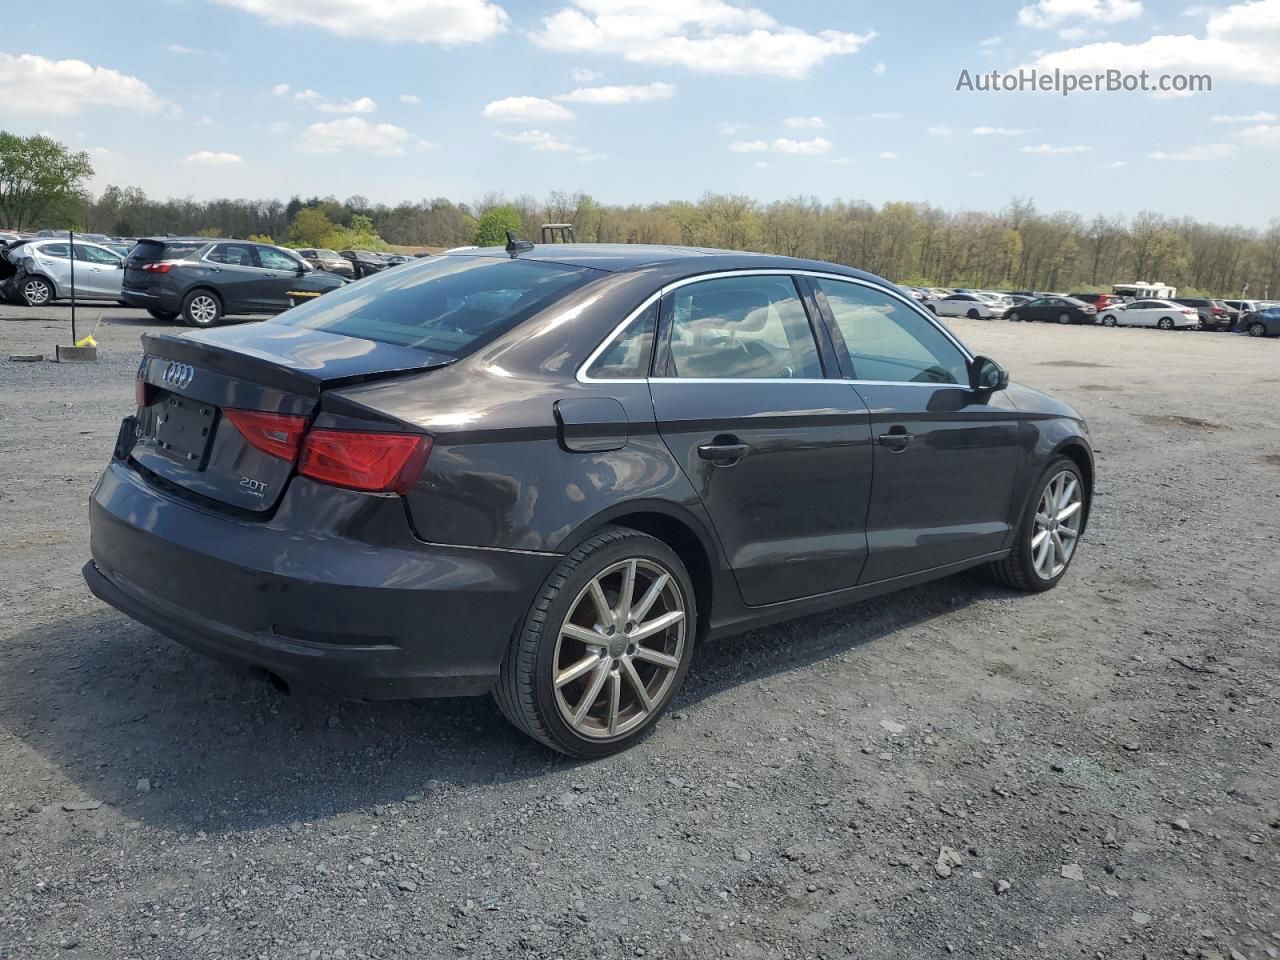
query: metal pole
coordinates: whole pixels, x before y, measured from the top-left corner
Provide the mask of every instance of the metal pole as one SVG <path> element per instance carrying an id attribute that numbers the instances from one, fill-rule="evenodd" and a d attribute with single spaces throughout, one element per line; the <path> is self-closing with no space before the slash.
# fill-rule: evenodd
<path id="1" fill-rule="evenodd" d="M 72 346 L 76 343 L 77 339 L 76 332 L 76 300 L 75 267 L 74 232 L 69 230 L 70 281 L 71 287 L 71 315 L 72 337 Z"/>

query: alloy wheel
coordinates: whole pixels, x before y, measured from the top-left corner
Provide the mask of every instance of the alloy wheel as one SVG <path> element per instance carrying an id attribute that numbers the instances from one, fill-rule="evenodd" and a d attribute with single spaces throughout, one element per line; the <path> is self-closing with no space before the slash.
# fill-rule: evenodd
<path id="1" fill-rule="evenodd" d="M 1071 322 L 1071 318 L 1069 314 L 1065 313 L 1059 315 L 1058 319 L 1058 323 L 1064 325 L 1069 325 Z"/>
<path id="2" fill-rule="evenodd" d="M 1079 478 L 1068 469 L 1056 474 L 1044 488 L 1035 516 L 1031 542 L 1033 567 L 1041 580 L 1050 581 L 1061 575 L 1070 561 L 1079 537 L 1083 516 L 1083 495 Z"/>
<path id="3" fill-rule="evenodd" d="M 1102 325 L 1106 327 L 1112 327 L 1116 326 L 1116 320 L 1114 316 L 1108 315 L 1103 317 L 1102 321 Z"/>
<path id="4" fill-rule="evenodd" d="M 30 279 L 23 287 L 23 297 L 30 306 L 40 306 L 46 304 L 51 298 L 51 290 L 47 283 L 38 279 Z"/>
<path id="5" fill-rule="evenodd" d="M 195 297 L 190 301 L 188 311 L 193 322 L 199 325 L 207 325 L 216 320 L 218 313 L 218 304 L 211 296 L 202 294 Z"/>
<path id="6" fill-rule="evenodd" d="M 1171 330 L 1173 327 L 1173 321 L 1169 318 L 1161 318 L 1158 323 L 1159 328 L 1163 330 Z"/>
<path id="7" fill-rule="evenodd" d="M 553 661 L 555 700 L 561 719 L 580 736 L 598 739 L 621 736 L 645 723 L 654 711 L 660 709 L 680 670 L 686 647 L 687 607 L 676 577 L 653 560 L 632 558 L 610 565 L 591 580 L 573 602 L 558 634 Z"/>
<path id="8" fill-rule="evenodd" d="M 1253 323 L 1248 329 L 1249 335 L 1253 337 L 1260 337 L 1264 336 L 1266 331 L 1262 323 Z"/>

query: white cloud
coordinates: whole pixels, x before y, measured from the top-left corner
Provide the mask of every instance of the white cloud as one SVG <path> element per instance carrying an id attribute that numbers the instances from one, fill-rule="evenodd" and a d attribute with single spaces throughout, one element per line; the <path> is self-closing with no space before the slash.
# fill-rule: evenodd
<path id="1" fill-rule="evenodd" d="M 899 112 L 874 112 L 868 115 L 870 119 L 881 120 L 895 120 L 902 119 L 904 115 Z"/>
<path id="2" fill-rule="evenodd" d="M 749 126 L 743 123 L 726 121 L 722 121 L 717 124 L 718 131 L 726 136 L 732 136 L 740 132 Z"/>
<path id="3" fill-rule="evenodd" d="M 86 152 L 93 156 L 105 156 L 110 155 L 111 151 L 107 148 L 99 146 L 88 148 Z"/>
<path id="4" fill-rule="evenodd" d="M 1210 118 L 1210 122 L 1224 124 L 1262 124 L 1271 123 L 1277 120 L 1277 115 L 1264 111 L 1259 111 L 1252 114 L 1244 115 L 1215 115 Z"/>
<path id="5" fill-rule="evenodd" d="M 980 42 L 980 46 L 985 47 L 992 47 L 1001 45 L 1003 42 L 1003 38 L 999 36 L 991 36 L 984 39 Z"/>
<path id="6" fill-rule="evenodd" d="M 768 143 L 763 140 L 752 140 L 750 141 L 734 141 L 729 143 L 728 148 L 731 152 L 741 153 L 760 152 L 768 150 Z"/>
<path id="7" fill-rule="evenodd" d="M 344 37 L 365 38 L 389 42 L 409 42 L 452 46 L 487 41 L 507 29 L 509 18 L 503 7 L 485 0 L 312 0 L 214 0 L 218 3 L 257 15 L 277 26 L 311 26 Z"/>
<path id="8" fill-rule="evenodd" d="M 400 103 L 408 105 L 419 105 L 423 102 L 419 96 L 412 94 L 403 94 L 398 97 Z"/>
<path id="9" fill-rule="evenodd" d="M 331 153 L 347 150 L 358 150 L 381 156 L 394 156 L 404 154 L 410 145 L 425 149 L 431 146 L 427 141 L 413 142 L 414 138 L 406 129 L 389 123 L 372 124 L 361 116 L 352 116 L 327 122 L 314 123 L 307 127 L 298 144 L 298 149 L 305 153 Z"/>
<path id="10" fill-rule="evenodd" d="M 603 72 L 585 67 L 579 67 L 571 70 L 571 77 L 577 83 L 583 85 L 597 83 L 605 78 Z"/>
<path id="11" fill-rule="evenodd" d="M 201 150 L 184 158 L 184 162 L 194 164 L 209 166 L 231 166 L 243 163 L 243 158 L 235 153 Z"/>
<path id="12" fill-rule="evenodd" d="M 893 160 L 898 158 L 897 154 L 891 151 L 885 151 L 878 155 L 879 159 L 886 160 Z"/>
<path id="13" fill-rule="evenodd" d="M 1140 43 L 1099 42 L 1055 52 L 1040 54 L 1033 64 L 1040 69 L 1095 73 L 1123 64 L 1127 70 L 1169 73 L 1185 72 L 1208 73 L 1216 81 L 1228 80 L 1269 85 L 1280 84 L 1280 0 L 1251 0 L 1216 10 L 1207 17 L 1204 36 L 1182 35 L 1156 35 Z"/>
<path id="14" fill-rule="evenodd" d="M 1048 155 L 1075 154 L 1092 151 L 1094 147 L 1082 145 L 1052 145 L 1044 143 L 1034 146 L 1024 146 L 1020 148 L 1020 152 L 1029 154 Z"/>
<path id="15" fill-rule="evenodd" d="M 886 74 L 887 70 L 887 65 L 883 62 L 876 62 L 871 68 L 871 72 L 878 76 L 882 76 Z"/>
<path id="16" fill-rule="evenodd" d="M 832 148 L 831 142 L 821 137 L 816 137 L 809 140 L 793 140 L 785 138 L 775 139 L 772 144 L 772 149 L 777 152 L 799 155 L 818 155 L 828 153 Z"/>
<path id="17" fill-rule="evenodd" d="M 789 127 L 795 129 L 819 129 L 823 128 L 827 125 L 821 116 L 793 116 L 784 119 L 784 124 Z"/>
<path id="18" fill-rule="evenodd" d="M 205 115 L 199 118 L 196 122 L 196 126 L 209 127 L 213 125 L 212 119 L 209 116 Z"/>
<path id="19" fill-rule="evenodd" d="M 1109 169 L 1117 169 L 1122 168 L 1128 165 L 1128 161 L 1121 160 L 1117 160 L 1104 165 Z"/>
<path id="20" fill-rule="evenodd" d="M 1112 24 L 1134 19 L 1142 15 L 1143 7 L 1139 0 L 1039 0 L 1035 4 L 1024 6 L 1018 10 L 1018 21 L 1021 26 L 1042 29 L 1052 29 L 1070 20 L 1083 20 L 1091 23 Z"/>
<path id="21" fill-rule="evenodd" d="M 930 126 L 927 131 L 930 135 L 946 137 L 944 136 L 950 136 L 952 132 L 951 128 L 945 124 L 937 124 L 939 125 Z"/>
<path id="22" fill-rule="evenodd" d="M 591 152 L 586 148 L 575 145 L 548 132 L 534 129 L 515 133 L 497 131 L 494 135 L 505 140 L 530 146 L 537 151 L 564 152 L 573 152 L 585 156 L 591 156 Z"/>
<path id="23" fill-rule="evenodd" d="M 757 168 L 766 169 L 772 166 L 768 161 L 760 160 L 762 161 L 758 161 L 753 165 Z"/>
<path id="24" fill-rule="evenodd" d="M 79 60 L 51 60 L 35 54 L 11 55 L 0 51 L 0 101 L 8 112 L 25 112 L 74 116 L 84 107 L 119 107 L 151 113 L 178 109 L 158 96 L 145 82 L 107 67 L 94 66 Z"/>
<path id="25" fill-rule="evenodd" d="M 676 92 L 675 85 L 662 82 L 654 82 L 649 84 L 635 85 L 618 85 L 587 87 L 580 87 L 566 94 L 559 95 L 554 98 L 559 101 L 595 104 L 623 104 L 633 102 L 644 102 L 671 98 Z"/>
<path id="26" fill-rule="evenodd" d="M 1196 161 L 1222 158 L 1230 156 L 1236 152 L 1235 144 L 1217 143 L 1191 146 L 1183 149 L 1170 152 L 1156 151 L 1148 154 L 1148 159 L 1159 160 L 1177 160 Z"/>
<path id="27" fill-rule="evenodd" d="M 834 158 L 827 161 L 827 163 L 834 165 L 848 165 L 852 162 L 852 158 L 848 156 L 841 156 L 843 157 Z"/>
<path id="28" fill-rule="evenodd" d="M 761 9 L 715 0 L 574 0 L 572 5 L 542 19 L 542 28 L 532 35 L 534 42 L 548 49 L 571 52 L 618 54 L 633 62 L 683 66 L 698 72 L 733 74 L 766 74 L 794 78 L 801 77 L 830 57 L 855 53 L 875 37 L 874 30 L 861 34 L 826 29 L 815 33 L 782 25 Z"/>
<path id="29" fill-rule="evenodd" d="M 164 49 L 172 53 L 182 55 L 195 55 L 203 52 L 201 50 L 176 43 L 172 43 L 167 45 Z"/>
<path id="30" fill-rule="evenodd" d="M 490 102 L 482 109 L 482 116 L 486 119 L 505 122 L 538 123 L 571 120 L 575 117 L 570 110 L 550 100 L 529 96 L 516 96 Z"/>
<path id="31" fill-rule="evenodd" d="M 1264 123 L 1249 127 L 1239 132 L 1238 136 L 1251 143 L 1269 147 L 1280 147 L 1280 125 Z"/>
<path id="32" fill-rule="evenodd" d="M 286 96 L 291 89 L 289 84 L 285 83 L 279 83 L 273 87 L 271 92 L 274 96 L 281 97 Z"/>
<path id="33" fill-rule="evenodd" d="M 1010 128 L 987 126 L 979 126 L 972 129 L 973 135 L 980 136 L 1020 136 L 1028 132 L 1023 128 Z"/>
<path id="34" fill-rule="evenodd" d="M 334 113 L 370 113 L 377 109 L 377 103 L 367 96 L 363 96 L 352 100 L 327 101 L 318 103 L 316 108 L 323 112 Z"/>

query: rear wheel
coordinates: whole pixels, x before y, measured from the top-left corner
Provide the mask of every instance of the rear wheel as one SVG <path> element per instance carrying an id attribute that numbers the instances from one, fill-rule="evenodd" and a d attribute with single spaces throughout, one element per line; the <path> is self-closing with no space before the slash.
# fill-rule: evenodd
<path id="1" fill-rule="evenodd" d="M 146 312 L 155 319 L 170 323 L 178 317 L 178 313 L 171 311 L 164 310 L 156 308 L 148 308 Z"/>
<path id="2" fill-rule="evenodd" d="M 1175 325 L 1171 317 L 1163 317 L 1159 319 L 1157 326 L 1162 330 L 1172 330 Z"/>
<path id="3" fill-rule="evenodd" d="M 1071 322 L 1071 317 L 1068 313 L 1063 313 L 1058 316 L 1057 321 L 1060 324 L 1065 325 L 1069 325 Z"/>
<path id="4" fill-rule="evenodd" d="M 938 312 L 936 307 L 932 304 L 926 304 L 927 309 L 936 316 Z"/>
<path id="5" fill-rule="evenodd" d="M 195 327 L 210 327 L 217 323 L 222 315 L 222 305 L 218 297 L 209 290 L 196 290 L 188 294 L 183 303 L 182 315 L 184 322 Z"/>
<path id="6" fill-rule="evenodd" d="M 1265 325 L 1259 322 L 1254 322 L 1248 328 L 1248 334 L 1252 337 L 1260 338 L 1265 336 L 1267 331 Z"/>
<path id="7" fill-rule="evenodd" d="M 1020 322 L 1022 319 L 1020 315 L 1017 311 L 1011 311 L 1008 315 L 1008 320 L 1014 322 Z"/>
<path id="8" fill-rule="evenodd" d="M 966 315 L 970 319 L 979 319 L 980 315 L 979 310 L 970 308 Z"/>
<path id="9" fill-rule="evenodd" d="M 505 716 L 523 732 L 558 751 L 580 758 L 602 757 L 627 748 L 656 723 L 684 681 L 690 661 L 697 619 L 692 584 L 680 558 L 663 542 L 633 530 L 609 526 L 583 543 L 563 560 L 544 583 L 505 655 L 494 697 Z"/>
<path id="10" fill-rule="evenodd" d="M 40 277 L 29 277 L 22 282 L 20 290 L 23 301 L 29 306 L 36 307 L 48 305 L 54 300 L 55 294 L 53 287 L 48 281 Z"/>
<path id="11" fill-rule="evenodd" d="M 1074 461 L 1067 457 L 1057 457 L 1044 471 L 1020 523 L 1013 550 L 1007 558 L 988 565 L 987 570 L 997 580 L 1012 588 L 1029 592 L 1043 592 L 1057 585 L 1072 561 L 1082 530 L 1087 507 L 1087 495 L 1081 473 Z"/>

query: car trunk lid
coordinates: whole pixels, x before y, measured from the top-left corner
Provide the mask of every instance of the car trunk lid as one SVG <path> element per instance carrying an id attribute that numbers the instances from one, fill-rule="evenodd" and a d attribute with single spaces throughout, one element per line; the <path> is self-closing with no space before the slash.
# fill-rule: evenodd
<path id="1" fill-rule="evenodd" d="M 144 334 L 144 356 L 138 370 L 139 404 L 130 451 L 131 460 L 156 482 L 241 511 L 264 513 L 274 509 L 295 470 L 295 459 L 289 455 L 320 406 L 323 392 L 334 387 L 426 371 L 453 362 L 447 355 L 283 324 L 257 323 L 187 334 Z M 261 418 L 241 414 L 274 414 L 274 426 Z"/>

